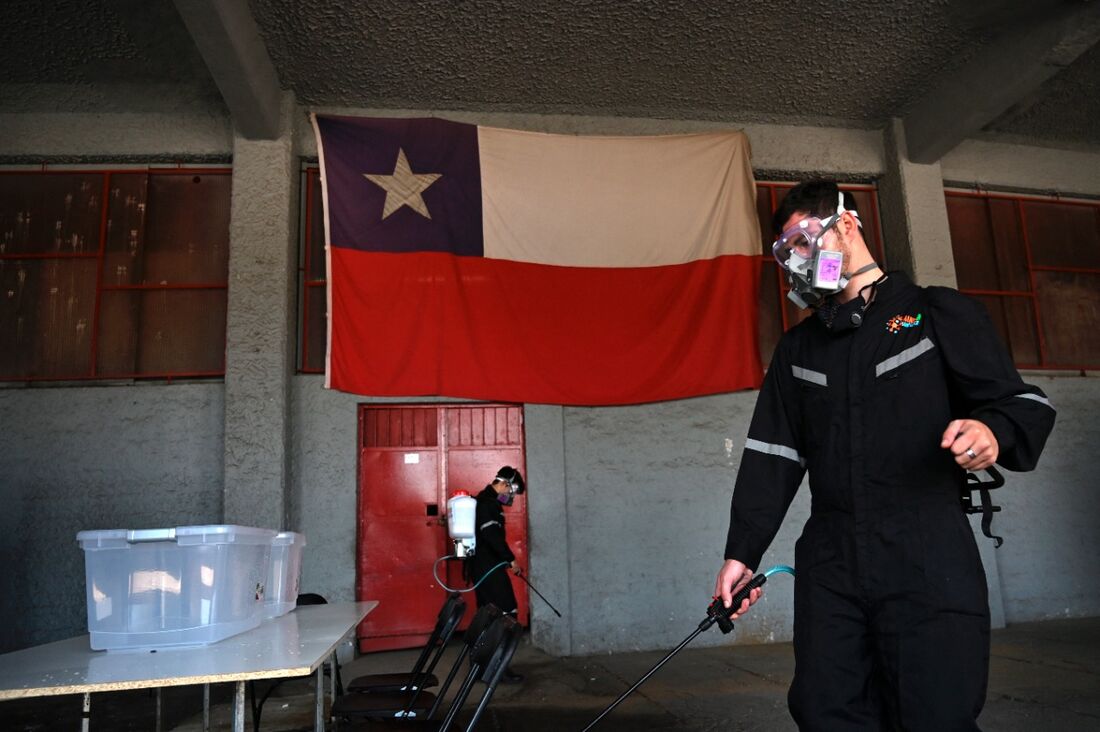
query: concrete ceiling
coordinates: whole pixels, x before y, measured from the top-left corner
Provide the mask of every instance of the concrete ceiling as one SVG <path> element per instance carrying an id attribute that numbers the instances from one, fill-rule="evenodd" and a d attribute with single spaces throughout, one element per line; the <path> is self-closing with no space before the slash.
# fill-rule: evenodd
<path id="1" fill-rule="evenodd" d="M 926 148 L 933 159 L 965 136 L 997 137 L 1062 147 L 1100 148 L 1100 22 L 1093 24 L 1100 0 L 871 0 L 855 3 L 832 0 L 559 0 L 550 4 L 514 0 L 315 0 L 4 0 L 0 40 L 0 111 L 43 107 L 90 109 L 223 102 L 232 110 L 248 108 L 266 84 L 293 90 L 300 102 L 310 106 L 499 111 L 696 119 L 878 128 L 894 115 L 941 136 Z M 1057 12 L 1070 18 L 1036 46 L 1012 55 L 1011 33 L 1026 38 Z M 949 135 L 939 133 L 967 103 L 951 85 L 987 105 Z M 212 24 L 205 18 L 235 4 L 238 12 Z M 232 91 L 242 76 L 252 96 Z M 168 88 L 187 90 L 172 103 Z M 105 93 L 110 87 L 130 90 L 122 96 Z"/>
<path id="2" fill-rule="evenodd" d="M 225 108 L 204 61 L 170 0 L 0 0 L 0 111 L 149 111 L 177 109 L 189 105 Z"/>

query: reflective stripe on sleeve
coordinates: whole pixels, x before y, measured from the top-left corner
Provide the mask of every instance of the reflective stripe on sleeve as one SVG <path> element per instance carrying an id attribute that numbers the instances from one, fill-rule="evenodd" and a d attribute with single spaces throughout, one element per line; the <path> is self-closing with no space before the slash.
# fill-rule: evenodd
<path id="1" fill-rule="evenodd" d="M 479 529 L 483 530 L 488 527 L 492 525 L 501 525 L 499 521 L 492 520 L 482 524 Z"/>
<path id="2" fill-rule="evenodd" d="M 792 365 L 792 373 L 794 377 L 821 386 L 827 386 L 827 378 L 826 374 L 801 367 Z"/>
<path id="3" fill-rule="evenodd" d="M 764 442 L 753 439 L 747 439 L 744 448 L 767 454 L 773 455 L 797 462 L 800 466 L 805 466 L 805 460 L 792 448 L 782 445 Z"/>
<path id="4" fill-rule="evenodd" d="M 1025 393 L 1027 394 L 1021 394 L 1015 395 L 1017 398 L 1033 400 L 1045 405 L 1053 410 L 1055 409 L 1049 399 L 1036 394 Z"/>
<path id="5" fill-rule="evenodd" d="M 935 347 L 933 342 L 927 336 L 915 345 L 906 349 L 891 357 L 884 360 L 875 366 L 876 378 L 914 359 Z"/>

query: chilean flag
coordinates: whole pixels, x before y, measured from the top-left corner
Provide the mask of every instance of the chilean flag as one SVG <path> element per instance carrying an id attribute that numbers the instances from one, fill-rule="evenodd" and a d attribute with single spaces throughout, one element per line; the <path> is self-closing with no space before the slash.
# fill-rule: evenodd
<path id="1" fill-rule="evenodd" d="M 571 405 L 616 405 L 676 399 L 760 386 L 761 376 L 756 337 L 760 239 L 748 140 L 741 132 L 629 137 L 570 136 L 497 129 L 443 120 L 314 116 L 324 198 L 329 308 L 326 387 L 372 396 L 440 395 L 490 400 Z"/>

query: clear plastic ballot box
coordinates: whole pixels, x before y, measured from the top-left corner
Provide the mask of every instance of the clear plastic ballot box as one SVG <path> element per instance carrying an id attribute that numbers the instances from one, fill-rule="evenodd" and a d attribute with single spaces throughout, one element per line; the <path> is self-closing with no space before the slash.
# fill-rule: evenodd
<path id="1" fill-rule="evenodd" d="M 88 627 L 93 650 L 119 650 L 208 644 L 254 628 L 263 620 L 272 544 L 277 532 L 272 530 L 234 525 L 207 525 L 156 529 L 79 531 L 77 539 L 85 554 Z"/>

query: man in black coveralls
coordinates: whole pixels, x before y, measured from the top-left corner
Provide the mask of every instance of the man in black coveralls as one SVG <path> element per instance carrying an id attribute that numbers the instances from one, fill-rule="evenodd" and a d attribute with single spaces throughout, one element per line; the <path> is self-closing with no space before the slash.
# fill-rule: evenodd
<path id="1" fill-rule="evenodd" d="M 812 499 L 811 514 L 795 547 L 794 645 L 796 666 L 788 702 L 800 730 L 973 732 L 985 699 L 990 637 L 986 580 L 970 525 L 959 503 L 967 473 L 998 463 L 1011 470 L 1033 470 L 1054 422 L 1055 411 L 1041 390 L 1022 381 L 982 304 L 948 287 L 917 287 L 902 272 L 883 273 L 870 256 L 851 199 L 845 200 L 834 181 L 807 181 L 790 190 L 772 221 L 778 237 L 772 251 L 788 275 L 797 301 L 814 312 L 781 337 L 761 388 L 734 487 L 725 557 L 714 591 L 726 601 L 754 575 L 807 471 Z M 756 589 L 737 611 L 744 612 L 761 594 Z"/>
<path id="2" fill-rule="evenodd" d="M 523 477 L 515 467 L 505 466 L 498 471 L 491 484 L 487 485 L 476 497 L 475 552 L 468 560 L 471 581 L 476 582 L 481 581 L 474 590 L 479 607 L 490 603 L 497 606 L 500 610 L 515 617 L 518 607 L 512 584 L 505 571 L 507 567 L 518 575 L 520 570 L 515 561 L 515 556 L 507 542 L 503 507 L 512 505 L 515 495 L 524 493 L 525 487 Z M 523 676 L 507 669 L 501 679 L 506 683 L 517 683 L 523 680 Z M 498 567 L 503 562 L 506 566 Z"/>

